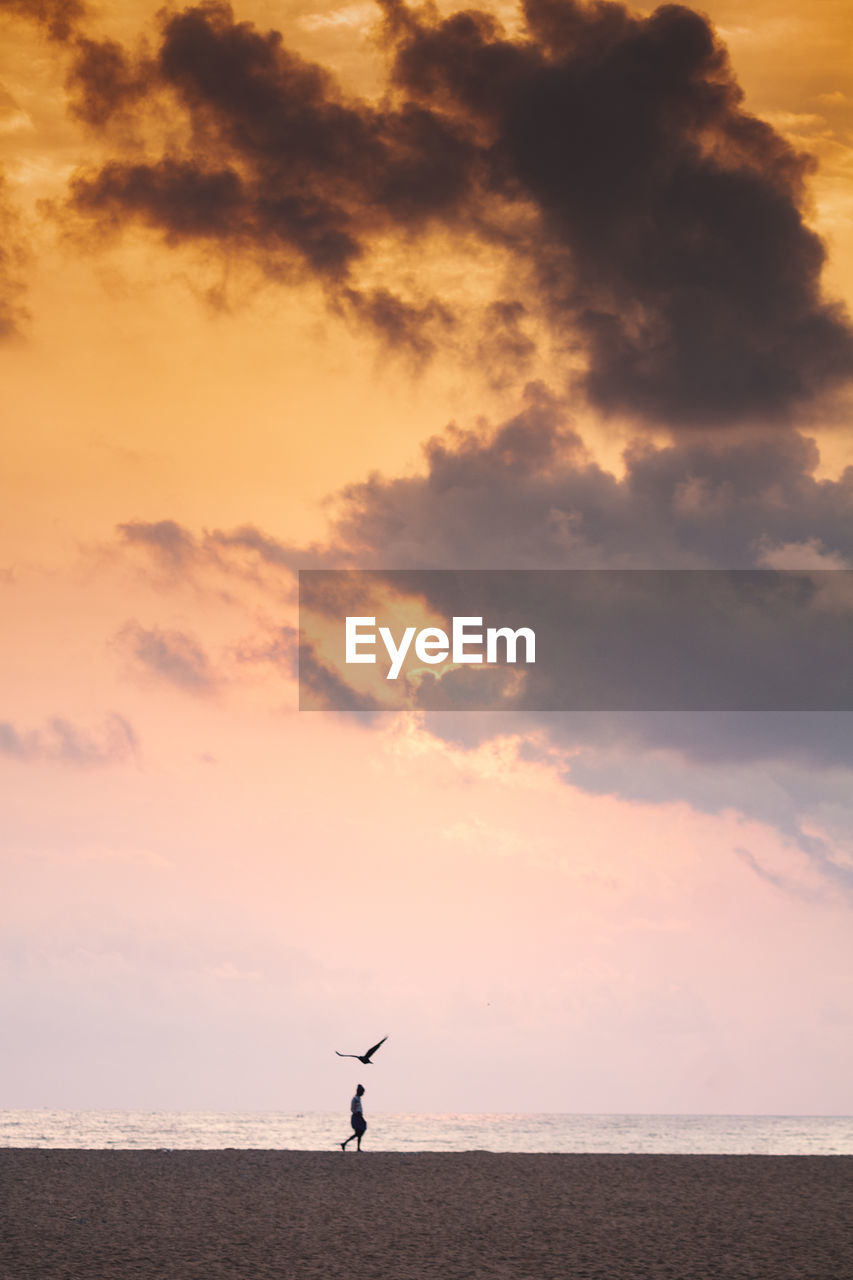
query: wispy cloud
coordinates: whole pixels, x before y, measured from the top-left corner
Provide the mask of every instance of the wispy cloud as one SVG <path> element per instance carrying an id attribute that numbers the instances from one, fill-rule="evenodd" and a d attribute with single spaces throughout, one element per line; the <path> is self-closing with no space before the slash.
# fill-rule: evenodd
<path id="1" fill-rule="evenodd" d="M 111 713 L 97 730 L 84 729 L 63 717 L 52 717 L 39 729 L 21 730 L 9 721 L 0 721 L 0 754 L 25 762 L 54 761 L 83 767 L 107 765 L 124 761 L 136 754 L 138 743 L 136 733 L 128 720 L 118 713 Z"/>
<path id="2" fill-rule="evenodd" d="M 158 627 L 144 627 L 134 619 L 122 626 L 116 638 L 116 644 L 129 660 L 135 671 L 195 694 L 209 694 L 217 687 L 217 680 L 211 661 L 197 638 L 179 630 L 165 630 Z"/>

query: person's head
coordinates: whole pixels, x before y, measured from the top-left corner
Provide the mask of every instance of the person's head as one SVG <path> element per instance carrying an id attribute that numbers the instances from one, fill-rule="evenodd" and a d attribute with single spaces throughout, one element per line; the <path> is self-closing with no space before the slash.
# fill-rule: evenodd
<path id="1" fill-rule="evenodd" d="M 356 1091 L 357 1095 L 360 1096 L 364 1094 L 365 1090 L 363 1084 L 358 1084 Z"/>

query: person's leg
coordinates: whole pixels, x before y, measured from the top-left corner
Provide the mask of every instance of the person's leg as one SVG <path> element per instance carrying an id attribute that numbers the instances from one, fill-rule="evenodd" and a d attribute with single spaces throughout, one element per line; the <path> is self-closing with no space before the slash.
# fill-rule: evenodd
<path id="1" fill-rule="evenodd" d="M 358 1137 L 360 1143 L 360 1134 L 354 1123 L 353 1126 L 353 1133 L 343 1142 L 341 1144 L 342 1149 L 345 1151 L 347 1144 Z M 361 1132 L 363 1132 L 362 1128 Z"/>

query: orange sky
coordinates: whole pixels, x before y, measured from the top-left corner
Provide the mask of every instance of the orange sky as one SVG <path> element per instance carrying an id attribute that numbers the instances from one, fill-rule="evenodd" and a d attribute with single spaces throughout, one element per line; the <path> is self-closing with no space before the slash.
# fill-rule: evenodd
<path id="1" fill-rule="evenodd" d="M 69 116 L 64 86 L 71 51 L 19 14 L 4 13 L 0 76 L 0 145 L 20 260 L 9 265 L 27 315 L 1 347 L 6 451 L 0 494 L 3 701 L 0 735 L 8 898 L 4 1010 L 10 1029 L 5 1106 L 336 1109 L 353 1082 L 331 1051 L 391 1036 L 371 1092 L 375 1110 L 851 1112 L 849 820 L 843 769 L 827 765 L 825 792 L 807 794 L 791 761 L 682 760 L 666 745 L 643 755 L 644 792 L 583 782 L 574 749 L 541 726 L 463 745 L 405 716 L 366 725 L 339 714 L 299 715 L 293 674 L 275 646 L 295 620 L 291 574 L 246 552 L 197 550 L 179 563 L 129 544 L 117 525 L 172 520 L 192 536 L 251 525 L 281 544 L 304 546 L 327 538 L 331 496 L 371 475 L 423 475 L 422 444 L 451 423 L 480 431 L 514 416 L 530 378 L 556 388 L 567 367 L 583 364 L 537 311 L 528 322 L 539 347 L 531 365 L 496 381 L 473 320 L 516 272 L 511 252 L 448 227 L 374 243 L 365 274 L 398 282 L 411 298 L 441 293 L 468 319 L 420 366 L 332 310 L 318 282 L 269 279 L 250 255 L 202 243 L 179 245 L 129 222 L 109 241 L 58 213 L 74 170 L 103 162 L 116 144 Z M 810 185 L 808 220 L 827 242 L 826 294 L 853 301 L 853 78 L 848 61 L 853 15 L 845 3 L 781 4 L 708 5 L 753 111 L 821 161 Z M 379 95 L 383 65 L 370 4 L 238 4 L 238 17 L 282 30 L 286 45 L 336 71 L 349 92 Z M 578 400 L 565 410 L 593 459 L 618 475 L 637 424 Z M 835 480 L 852 460 L 848 389 L 801 424 L 821 445 L 820 475 Z M 83 27 L 88 34 L 154 42 L 156 4 L 102 4 Z M 185 126 L 162 118 L 145 127 L 166 137 Z M 667 442 L 666 426 L 646 425 L 645 440 Z"/>

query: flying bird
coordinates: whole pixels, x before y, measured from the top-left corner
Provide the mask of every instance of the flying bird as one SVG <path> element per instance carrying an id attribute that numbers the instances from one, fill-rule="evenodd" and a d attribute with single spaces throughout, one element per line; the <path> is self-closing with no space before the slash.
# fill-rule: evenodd
<path id="1" fill-rule="evenodd" d="M 388 1036 L 386 1036 L 375 1045 L 366 1051 L 364 1055 L 348 1054 L 343 1054 L 335 1050 L 337 1056 L 357 1058 L 363 1065 L 372 1065 L 371 1060 L 372 1056 L 378 1049 L 387 1040 Z"/>

